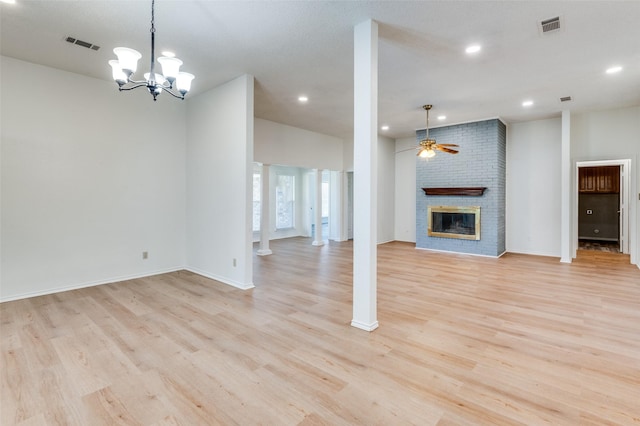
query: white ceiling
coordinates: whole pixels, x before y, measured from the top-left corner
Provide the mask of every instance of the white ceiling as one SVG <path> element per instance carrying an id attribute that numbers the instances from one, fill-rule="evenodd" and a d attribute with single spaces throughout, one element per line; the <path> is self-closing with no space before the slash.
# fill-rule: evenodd
<path id="1" fill-rule="evenodd" d="M 207 90 L 247 72 L 256 77 L 255 116 L 348 139 L 353 135 L 353 26 L 370 18 L 379 22 L 379 124 L 389 124 L 389 137 L 407 137 L 426 125 L 422 104 L 433 103 L 432 126 L 499 117 L 508 123 L 558 116 L 563 107 L 578 112 L 640 105 L 640 1 L 228 1 L 156 0 L 156 51 L 171 49 L 184 61 L 183 69 L 196 75 L 190 96 Z M 134 48 L 143 54 L 138 73 L 145 69 L 150 55 L 150 0 L 109 1 L 17 0 L 15 5 L 1 4 L 1 54 L 105 80 L 112 80 L 108 60 L 115 58 L 111 50 L 119 45 Z M 561 30 L 542 35 L 539 21 L 560 15 Z M 102 46 L 98 52 L 64 42 L 67 35 Z M 483 45 L 480 53 L 471 57 L 463 49 L 473 42 Z M 620 74 L 607 75 L 604 70 L 615 64 L 625 67 Z M 300 93 L 310 97 L 306 106 L 296 102 Z M 533 107 L 523 108 L 521 104 L 526 98 L 535 101 Z M 572 102 L 560 104 L 559 97 L 572 96 Z M 444 113 L 447 119 L 439 123 L 433 118 Z M 166 96 L 158 102 L 177 102 Z"/>

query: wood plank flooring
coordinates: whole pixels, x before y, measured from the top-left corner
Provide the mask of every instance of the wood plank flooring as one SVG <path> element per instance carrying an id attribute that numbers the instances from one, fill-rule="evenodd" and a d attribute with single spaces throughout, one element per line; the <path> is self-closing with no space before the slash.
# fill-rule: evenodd
<path id="1" fill-rule="evenodd" d="M 640 425 L 640 272 L 625 256 L 583 251 L 572 265 L 558 263 L 559 259 L 511 254 L 496 259 L 416 250 L 412 244 L 394 242 L 379 246 L 378 317 L 381 327 L 371 334 L 351 327 L 351 242 L 313 247 L 309 238 L 272 241 L 273 256 L 254 257 L 255 289 L 244 292 L 185 271 L 0 304 L 2 337 L 0 420 L 1 425 L 258 425 Z"/>

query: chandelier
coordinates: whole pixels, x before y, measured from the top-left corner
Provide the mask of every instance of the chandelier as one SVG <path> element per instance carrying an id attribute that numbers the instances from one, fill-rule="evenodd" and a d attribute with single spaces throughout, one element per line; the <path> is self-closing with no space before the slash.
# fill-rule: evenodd
<path id="1" fill-rule="evenodd" d="M 179 68 L 183 63 L 180 59 L 170 56 L 159 57 L 158 61 L 162 67 L 162 74 L 155 73 L 155 21 L 154 10 L 155 0 L 152 0 L 151 15 L 151 51 L 150 72 L 144 74 L 144 80 L 135 80 L 131 78 L 137 69 L 137 62 L 142 56 L 138 51 L 125 47 L 118 47 L 113 50 L 118 59 L 108 61 L 112 69 L 112 75 L 118 86 L 120 91 L 131 90 L 140 87 L 147 87 L 155 102 L 157 96 L 164 90 L 175 98 L 183 99 L 190 88 L 194 75 L 184 72 L 179 72 Z"/>

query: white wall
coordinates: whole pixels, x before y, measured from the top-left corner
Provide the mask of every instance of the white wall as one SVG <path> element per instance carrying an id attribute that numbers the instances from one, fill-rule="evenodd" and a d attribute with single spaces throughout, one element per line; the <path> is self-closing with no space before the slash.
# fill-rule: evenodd
<path id="1" fill-rule="evenodd" d="M 510 124 L 507 129 L 506 181 L 506 251 L 513 252 L 560 257 L 561 177 L 561 118 L 543 120 Z"/>
<path id="2" fill-rule="evenodd" d="M 349 139 L 344 141 L 343 152 L 343 170 L 350 172 L 353 172 L 354 168 L 354 144 L 353 139 Z"/>
<path id="3" fill-rule="evenodd" d="M 253 124 L 253 77 L 245 75 L 191 99 L 187 103 L 187 156 L 186 160 L 187 178 L 187 266 L 190 270 L 240 288 L 252 288 L 252 220 Z"/>
<path id="4" fill-rule="evenodd" d="M 184 262 L 185 204 L 184 144 L 186 133 L 184 103 L 162 95 L 156 103 L 144 89 L 120 93 L 115 84 L 1 56 L 1 199 L 2 203 L 0 297 L 2 301 L 158 273 L 181 268 Z M 147 260 L 142 259 L 142 251 L 150 252 Z"/>
<path id="5" fill-rule="evenodd" d="M 556 256 L 560 256 L 560 189 L 561 119 L 544 120 L 511 124 L 508 129 L 507 143 L 507 251 Z M 630 236 L 633 247 L 632 261 L 637 263 L 640 246 L 638 231 L 640 227 L 638 193 L 640 186 L 640 176 L 638 169 L 640 158 L 640 107 L 633 107 L 571 115 L 571 153 L 573 168 L 577 161 L 632 159 L 632 198 L 630 208 Z M 574 212 L 571 219 L 572 230 L 578 217 Z M 574 199 L 576 190 L 574 180 L 571 192 Z"/>
<path id="6" fill-rule="evenodd" d="M 417 145 L 415 136 L 409 138 L 397 139 L 395 145 L 395 201 L 394 205 L 395 209 L 394 231 L 395 239 L 399 241 L 416 242 L 416 152 L 413 148 Z"/>
<path id="7" fill-rule="evenodd" d="M 630 236 L 632 261 L 640 266 L 640 200 L 640 106 L 635 107 L 571 115 L 571 150 L 573 163 L 582 161 L 632 159 L 630 214 Z"/>
<path id="8" fill-rule="evenodd" d="M 394 234 L 395 218 L 395 140 L 386 137 L 378 136 L 378 191 L 377 198 L 378 202 L 377 213 L 377 240 L 378 244 L 395 240 Z"/>
<path id="9" fill-rule="evenodd" d="M 254 155 L 255 161 L 266 164 L 283 165 L 313 169 L 343 170 L 343 143 L 342 139 L 262 119 L 255 118 L 255 142 Z"/>
<path id="10" fill-rule="evenodd" d="M 273 165 L 286 165 L 312 169 L 317 168 L 334 171 L 353 170 L 353 142 L 314 132 L 257 118 L 255 118 L 255 161 Z M 382 243 L 394 240 L 395 208 L 395 173 L 394 140 L 379 135 L 378 142 L 378 242 Z M 298 235 L 304 235 L 302 231 L 298 230 Z M 272 238 L 279 238 L 276 234 Z"/>

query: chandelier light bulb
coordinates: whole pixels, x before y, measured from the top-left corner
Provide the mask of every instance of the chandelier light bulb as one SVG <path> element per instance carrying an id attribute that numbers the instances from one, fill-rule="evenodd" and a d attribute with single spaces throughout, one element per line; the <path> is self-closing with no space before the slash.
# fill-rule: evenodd
<path id="1" fill-rule="evenodd" d="M 180 72 L 177 77 L 176 82 L 177 88 L 180 93 L 184 96 L 190 89 L 192 80 L 196 77 L 192 74 L 184 72 Z"/>
<path id="2" fill-rule="evenodd" d="M 112 76 L 115 81 L 121 86 L 127 82 L 127 78 L 126 74 L 122 71 L 122 69 L 118 60 L 111 60 L 110 59 L 109 64 L 112 68 Z"/>
<path id="3" fill-rule="evenodd" d="M 158 58 L 158 62 L 162 65 L 162 72 L 165 78 L 172 84 L 178 76 L 180 67 L 183 63 L 180 59 L 173 57 L 167 57 L 163 56 L 163 57 Z"/>
<path id="4" fill-rule="evenodd" d="M 139 52 L 133 49 L 128 48 L 124 47 L 118 47 L 113 49 L 113 51 L 116 55 L 121 68 L 125 73 L 132 74 L 136 72 L 137 68 L 137 62 L 142 56 Z"/>

